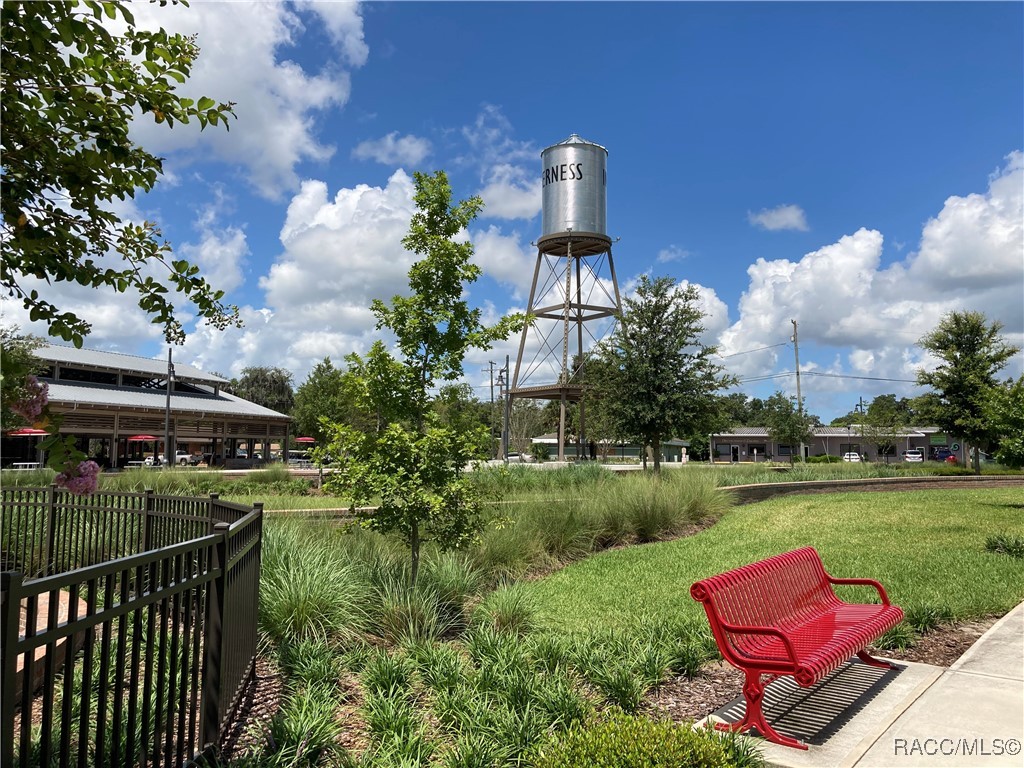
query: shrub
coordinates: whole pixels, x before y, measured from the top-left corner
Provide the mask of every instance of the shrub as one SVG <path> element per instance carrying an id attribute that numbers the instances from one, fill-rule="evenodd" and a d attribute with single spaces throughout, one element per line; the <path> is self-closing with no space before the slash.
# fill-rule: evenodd
<path id="1" fill-rule="evenodd" d="M 985 549 L 990 552 L 1005 554 L 1018 559 L 1024 558 L 1024 538 L 1018 536 L 1006 534 L 998 534 L 987 538 Z"/>
<path id="2" fill-rule="evenodd" d="M 533 763 L 536 768 L 576 768 L 583 765 L 598 768 L 673 768 L 684 766 L 690 768 L 723 768 L 730 765 L 729 757 L 721 741 L 712 734 L 663 721 L 652 721 L 645 718 L 616 714 L 590 727 L 574 728 L 549 740 L 537 750 Z"/>

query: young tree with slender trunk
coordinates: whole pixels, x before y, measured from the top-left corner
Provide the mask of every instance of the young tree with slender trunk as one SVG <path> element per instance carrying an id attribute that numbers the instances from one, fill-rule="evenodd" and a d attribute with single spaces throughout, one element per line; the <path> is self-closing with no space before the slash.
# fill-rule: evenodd
<path id="1" fill-rule="evenodd" d="M 473 348 L 484 350 L 522 327 L 523 318 L 509 315 L 490 327 L 481 323 L 481 309 L 470 307 L 465 299 L 465 288 L 480 276 L 480 268 L 472 262 L 473 244 L 460 236 L 483 207 L 479 197 L 452 204 L 452 191 L 445 173 L 440 171 L 432 175 L 415 173 L 416 207 L 403 247 L 422 256 L 409 270 L 409 295 L 392 297 L 390 305 L 376 299 L 371 305 L 380 329 L 389 329 L 396 337 L 400 360 L 390 355 L 381 343 L 376 344 L 365 362 L 352 357 L 352 368 L 366 373 L 362 396 L 363 406 L 379 414 L 377 431 L 366 433 L 342 424 L 324 424 L 330 440 L 324 451 L 338 458 L 341 471 L 326 480 L 325 487 L 349 494 L 355 508 L 379 497 L 379 504 L 372 514 L 360 514 L 363 524 L 378 531 L 400 535 L 411 551 L 410 585 L 416 586 L 422 541 L 432 537 L 442 548 L 456 548 L 470 541 L 482 527 L 480 501 L 463 474 L 466 463 L 475 455 L 471 437 L 461 432 L 458 424 L 442 424 L 432 406 L 436 385 L 460 378 L 466 353 Z"/>
<path id="2" fill-rule="evenodd" d="M 987 412 L 987 406 L 998 383 L 995 375 L 1021 350 L 1004 340 L 1000 334 L 1003 326 L 999 321 L 989 322 L 983 313 L 970 311 L 959 312 L 954 311 L 944 316 L 936 328 L 919 341 L 920 346 L 937 358 L 938 364 L 934 369 L 923 368 L 918 371 L 918 383 L 932 387 L 940 397 L 936 414 L 938 425 L 946 432 L 974 445 L 974 471 L 980 474 L 980 450 L 997 437 Z"/>
<path id="3" fill-rule="evenodd" d="M 813 419 L 794 404 L 782 391 L 775 393 L 765 401 L 765 425 L 772 440 L 781 445 L 786 445 L 790 447 L 790 464 L 794 463 L 793 448 L 802 443 L 806 443 L 812 441 L 812 434 L 811 430 Z"/>

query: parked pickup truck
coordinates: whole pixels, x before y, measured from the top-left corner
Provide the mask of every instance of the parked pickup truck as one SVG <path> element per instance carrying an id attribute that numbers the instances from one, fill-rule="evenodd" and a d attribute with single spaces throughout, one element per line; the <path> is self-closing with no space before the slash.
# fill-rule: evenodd
<path id="1" fill-rule="evenodd" d="M 175 464 L 181 466 L 198 464 L 202 460 L 202 456 L 193 456 L 185 452 L 178 451 L 175 457 Z M 146 466 L 161 465 L 164 463 L 164 455 L 160 454 L 154 462 L 153 457 L 147 457 L 144 462 Z"/>

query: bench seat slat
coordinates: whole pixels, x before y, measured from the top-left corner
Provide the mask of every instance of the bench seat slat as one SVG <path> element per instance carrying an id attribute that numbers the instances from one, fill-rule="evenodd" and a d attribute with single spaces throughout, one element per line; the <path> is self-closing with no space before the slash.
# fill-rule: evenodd
<path id="1" fill-rule="evenodd" d="M 792 668 L 788 673 L 793 675 L 799 685 L 809 686 L 844 664 L 856 651 L 865 647 L 882 634 L 897 625 L 902 619 L 902 611 L 894 606 L 844 604 L 824 615 L 820 615 L 800 625 L 781 630 L 788 636 L 797 657 L 797 664 L 793 666 L 781 640 L 772 636 L 727 634 L 731 637 L 743 642 L 733 642 L 733 648 L 737 654 L 755 664 L 765 661 L 787 665 Z"/>

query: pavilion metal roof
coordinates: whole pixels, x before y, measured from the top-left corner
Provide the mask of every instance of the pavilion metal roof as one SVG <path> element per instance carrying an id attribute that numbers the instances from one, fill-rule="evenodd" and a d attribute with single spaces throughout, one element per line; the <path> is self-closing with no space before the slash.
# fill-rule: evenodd
<path id="1" fill-rule="evenodd" d="M 164 410 L 167 402 L 166 392 L 132 387 L 122 387 L 99 385 L 92 383 L 58 382 L 48 382 L 49 400 L 55 404 L 97 406 Z M 189 413 L 252 417 L 275 420 L 290 420 L 289 416 L 221 391 L 216 395 L 173 392 L 170 398 L 171 411 L 178 414 Z"/>
<path id="2" fill-rule="evenodd" d="M 34 350 L 35 356 L 43 360 L 55 362 L 60 364 L 162 377 L 167 373 L 167 359 L 156 359 L 91 349 L 80 349 L 68 346 L 48 344 Z M 218 375 L 208 373 L 186 363 L 173 361 L 176 379 L 219 385 L 230 381 Z"/>

